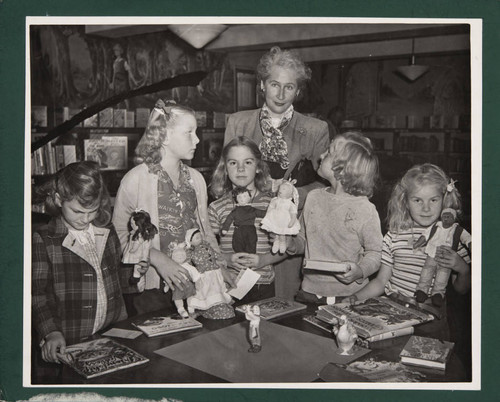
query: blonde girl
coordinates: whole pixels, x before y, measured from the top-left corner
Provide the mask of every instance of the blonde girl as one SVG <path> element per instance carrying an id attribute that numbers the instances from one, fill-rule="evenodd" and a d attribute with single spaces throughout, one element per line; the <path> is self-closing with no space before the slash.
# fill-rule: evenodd
<path id="1" fill-rule="evenodd" d="M 187 274 L 184 268 L 171 258 L 171 244 L 183 242 L 188 229 L 197 228 L 217 250 L 217 243 L 208 222 L 206 183 L 200 173 L 182 162 L 193 158 L 199 139 L 196 134 L 197 127 L 194 112 L 191 108 L 171 102 L 159 100 L 152 111 L 144 134 L 136 149 L 136 154 L 140 164 L 126 174 L 121 183 L 116 199 L 113 218 L 123 250 L 127 244 L 128 228 L 128 220 L 133 211 L 139 208 L 149 213 L 153 224 L 159 228 L 159 235 L 153 239 L 150 254 L 150 263 L 154 269 L 149 269 L 145 275 L 145 292 L 134 294 L 128 302 L 128 307 L 138 313 L 166 308 L 173 308 L 170 295 L 165 296 L 160 279 L 164 280 L 170 289 L 176 287 L 182 290 L 187 283 Z M 213 300 L 213 306 L 224 303 L 225 298 L 221 295 Z M 128 289 L 132 294 L 135 289 Z"/>
<path id="2" fill-rule="evenodd" d="M 357 132 L 348 132 L 336 137 L 331 143 L 327 151 L 322 154 L 318 174 L 331 183 L 329 187 L 311 191 L 308 195 L 300 221 L 301 227 L 299 234 L 294 238 L 288 239 L 288 254 L 305 254 L 305 259 L 338 262 L 345 262 L 348 266 L 347 272 L 328 275 L 311 270 L 304 271 L 304 276 L 299 297 L 306 301 L 333 303 L 338 296 L 350 296 L 368 283 L 368 277 L 379 270 L 382 244 L 382 237 L 378 212 L 369 199 L 372 194 L 378 174 L 378 160 L 373 150 L 370 140 Z"/>
<path id="3" fill-rule="evenodd" d="M 413 245 L 424 232 L 429 227 L 439 220 L 443 208 L 453 208 L 460 216 L 461 208 L 461 201 L 459 193 L 454 184 L 440 167 L 428 163 L 411 167 L 394 188 L 388 206 L 388 232 L 384 237 L 382 253 L 382 265 L 377 277 L 364 288 L 354 295 L 354 299 L 363 300 L 367 298 L 384 294 L 395 294 L 413 300 L 427 255 L 421 251 L 414 249 Z M 442 246 L 443 253 L 436 257 L 436 261 L 442 266 L 452 270 L 453 286 L 458 293 L 466 293 L 470 288 L 470 257 L 465 247 L 461 244 L 456 252 L 449 247 Z"/>

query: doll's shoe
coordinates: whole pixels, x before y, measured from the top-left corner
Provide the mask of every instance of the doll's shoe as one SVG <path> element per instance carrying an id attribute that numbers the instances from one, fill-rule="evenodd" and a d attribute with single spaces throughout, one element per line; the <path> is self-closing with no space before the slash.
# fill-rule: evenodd
<path id="1" fill-rule="evenodd" d="M 190 315 L 194 314 L 195 313 L 195 309 L 193 307 L 189 306 L 188 306 L 187 310 Z"/>
<path id="2" fill-rule="evenodd" d="M 443 305 L 444 299 L 443 295 L 438 293 L 436 294 L 434 294 L 431 298 L 432 304 L 437 307 L 441 307 Z"/>
<path id="3" fill-rule="evenodd" d="M 178 311 L 179 315 L 183 318 L 188 318 L 189 316 L 188 312 L 183 308 L 179 308 Z"/>
<path id="4" fill-rule="evenodd" d="M 280 246 L 280 245 L 277 239 L 275 239 L 274 244 L 273 242 L 272 248 L 271 250 L 273 254 L 275 254 L 279 252 Z"/>
<path id="5" fill-rule="evenodd" d="M 415 297 L 417 302 L 419 303 L 423 303 L 427 298 L 427 294 L 424 292 L 420 290 L 417 290 L 415 293 Z"/>
<path id="6" fill-rule="evenodd" d="M 286 252 L 287 246 L 286 241 L 284 238 L 283 241 L 280 242 L 279 248 L 279 252 L 280 254 L 284 254 Z"/>

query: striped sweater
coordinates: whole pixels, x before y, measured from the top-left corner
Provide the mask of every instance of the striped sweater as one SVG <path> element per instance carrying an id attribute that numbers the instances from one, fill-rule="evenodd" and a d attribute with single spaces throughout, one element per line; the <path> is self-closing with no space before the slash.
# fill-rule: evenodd
<path id="1" fill-rule="evenodd" d="M 426 228 L 413 227 L 415 228 L 397 233 L 389 232 L 384 236 L 382 251 L 382 264 L 392 267 L 392 275 L 385 288 L 385 294 L 398 293 L 409 297 L 413 297 L 420 278 L 421 271 L 426 261 L 426 254 L 420 250 L 413 250 L 411 243 L 414 242 L 425 232 Z M 471 263 L 467 250 L 460 244 L 457 252 L 464 260 L 467 264 Z"/>
<path id="2" fill-rule="evenodd" d="M 211 203 L 208 209 L 209 221 L 215 235 L 219 235 L 220 239 L 220 249 L 222 253 L 234 253 L 232 245 L 232 239 L 234 231 L 233 223 L 225 236 L 220 236 L 221 229 L 224 222 L 235 206 L 231 193 L 227 193 L 219 199 Z M 257 233 L 257 254 L 266 254 L 270 252 L 272 245 L 268 233 L 260 228 L 262 218 L 257 217 L 255 221 L 255 225 Z M 272 197 L 259 191 L 249 205 L 258 209 L 266 210 Z M 269 284 L 273 282 L 274 278 L 274 270 L 272 264 L 254 271 L 262 275 L 257 284 Z M 238 272 L 233 272 L 236 276 Z"/>

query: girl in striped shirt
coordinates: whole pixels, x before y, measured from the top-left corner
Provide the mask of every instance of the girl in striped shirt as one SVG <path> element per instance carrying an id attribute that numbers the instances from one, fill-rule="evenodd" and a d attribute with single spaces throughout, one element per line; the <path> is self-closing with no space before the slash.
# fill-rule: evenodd
<path id="1" fill-rule="evenodd" d="M 268 233 L 260 228 L 260 223 L 271 200 L 270 189 L 270 179 L 268 166 L 261 158 L 259 147 L 251 140 L 244 136 L 239 136 L 230 141 L 224 148 L 219 162 L 214 172 L 210 187 L 210 193 L 217 199 L 209 205 L 208 211 L 210 223 L 213 231 L 220 240 L 220 248 L 235 279 L 242 269 L 252 269 L 261 275 L 257 283 L 244 298 L 240 303 L 246 303 L 274 296 L 274 264 L 284 259 L 286 255 L 271 255 L 271 243 Z M 227 218 L 237 205 L 232 193 L 235 188 L 245 189 L 249 199 L 247 205 L 263 212 L 263 214 L 256 213 L 254 224 L 257 235 L 255 253 L 245 252 L 236 252 L 233 247 L 233 236 L 235 232 L 234 222 L 227 228 L 224 224 Z"/>
<path id="2" fill-rule="evenodd" d="M 414 244 L 427 228 L 439 220 L 443 208 L 452 208 L 457 211 L 461 211 L 461 202 L 459 193 L 452 182 L 440 167 L 427 163 L 410 168 L 393 190 L 388 206 L 388 232 L 383 239 L 382 258 L 382 264 L 376 278 L 369 282 L 366 286 L 351 297 L 351 301 L 362 300 L 384 294 L 395 294 L 410 301 L 414 301 L 414 296 L 427 255 L 422 250 L 414 248 Z M 448 268 L 452 271 L 453 288 L 460 294 L 465 294 L 470 288 L 470 257 L 466 248 L 461 243 L 456 251 L 447 246 L 441 246 L 441 253 L 435 257 L 440 266 Z M 446 309 L 444 303 L 441 310 L 444 316 Z"/>

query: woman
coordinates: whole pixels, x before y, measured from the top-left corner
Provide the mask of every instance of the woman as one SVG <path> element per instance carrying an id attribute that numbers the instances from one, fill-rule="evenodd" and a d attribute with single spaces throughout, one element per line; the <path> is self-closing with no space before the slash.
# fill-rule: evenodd
<path id="1" fill-rule="evenodd" d="M 245 135 L 258 144 L 263 158 L 269 165 L 271 176 L 279 185 L 280 179 L 296 178 L 299 194 L 299 211 L 302 207 L 309 190 L 320 186 L 315 172 L 318 167 L 320 156 L 329 146 L 329 133 L 327 123 L 318 119 L 306 116 L 293 110 L 293 102 L 297 99 L 311 75 L 311 71 L 297 55 L 290 51 L 282 50 L 278 47 L 274 47 L 262 57 L 257 68 L 257 77 L 260 82 L 260 87 L 266 101 L 260 109 L 238 112 L 229 117 L 224 140 L 225 145 L 236 136 Z M 301 257 L 294 257 L 286 260 L 276 266 L 276 296 L 292 298 L 298 290 L 300 283 L 300 275 Z"/>

